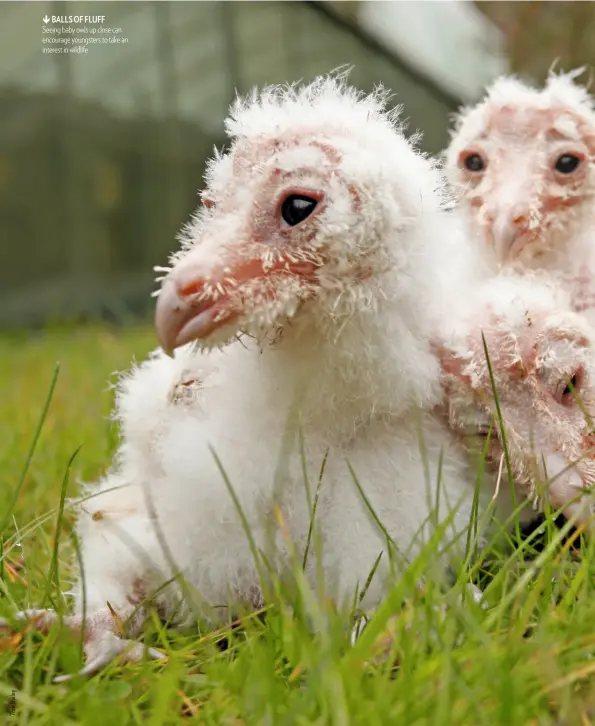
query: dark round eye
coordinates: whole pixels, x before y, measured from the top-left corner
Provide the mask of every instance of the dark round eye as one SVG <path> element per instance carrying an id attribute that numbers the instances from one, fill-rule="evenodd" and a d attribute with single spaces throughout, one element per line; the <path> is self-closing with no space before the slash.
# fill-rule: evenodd
<path id="1" fill-rule="evenodd" d="M 315 209 L 318 203 L 316 199 L 304 195 L 292 194 L 287 197 L 283 202 L 281 208 L 281 214 L 282 218 L 286 224 L 292 227 L 298 225 L 310 216 Z"/>
<path id="2" fill-rule="evenodd" d="M 563 174 L 570 174 L 576 170 L 581 163 L 581 159 L 574 154 L 567 153 L 560 156 L 557 160 L 555 166 L 556 171 Z"/>
<path id="3" fill-rule="evenodd" d="M 484 170 L 485 164 L 483 159 L 480 154 L 476 153 L 471 153 L 464 156 L 463 161 L 463 165 L 468 171 L 476 173 Z"/>

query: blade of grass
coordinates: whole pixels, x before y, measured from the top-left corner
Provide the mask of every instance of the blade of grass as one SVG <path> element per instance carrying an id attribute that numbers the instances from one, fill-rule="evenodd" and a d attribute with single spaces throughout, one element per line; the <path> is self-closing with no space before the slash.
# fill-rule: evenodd
<path id="1" fill-rule="evenodd" d="M 59 543 L 61 535 L 63 519 L 63 515 L 70 470 L 72 465 L 82 446 L 82 444 L 74 451 L 67 464 L 61 487 L 56 528 L 53 551 L 47 583 L 46 590 L 40 607 L 43 608 L 50 594 L 52 583 L 55 580 L 59 598 L 60 593 L 58 555 Z"/>
<path id="2" fill-rule="evenodd" d="M 159 522 L 159 518 L 152 495 L 147 484 L 142 485 L 144 499 L 156 537 L 165 559 L 169 566 L 184 595 L 185 601 L 192 610 L 198 621 L 200 614 L 200 610 L 196 603 L 196 590 L 188 584 L 185 577 L 176 562 L 166 537 Z M 132 549 L 141 550 L 123 528 L 119 528 L 119 536 L 124 540 L 128 540 L 132 545 Z M 147 561 L 151 560 L 150 556 L 145 550 L 142 557 Z M 158 571 L 158 568 L 152 565 L 153 571 Z"/>
<path id="3" fill-rule="evenodd" d="M 487 616 L 486 621 L 487 627 L 491 626 L 498 616 L 499 612 L 510 606 L 515 599 L 528 585 L 531 580 L 535 575 L 537 571 L 541 569 L 569 532 L 572 527 L 572 522 L 567 522 L 559 531 L 545 550 L 536 558 L 532 564 L 507 593 L 504 595 L 495 611 L 490 612 Z"/>
<path id="4" fill-rule="evenodd" d="M 386 528 L 381 521 L 371 504 L 362 487 L 352 466 L 346 457 L 346 462 L 350 473 L 361 497 L 374 521 L 386 539 L 390 556 L 390 546 L 391 544 L 398 553 L 398 547 Z"/>
<path id="5" fill-rule="evenodd" d="M 265 595 L 268 590 L 260 557 L 249 525 L 234 488 L 216 452 L 210 444 L 209 448 L 226 486 L 240 517 L 241 523 L 247 538 L 258 573 L 260 578 L 263 596 L 267 599 Z"/>
<path id="6" fill-rule="evenodd" d="M 305 442 L 302 424 L 302 420 L 301 409 L 298 413 L 298 439 L 303 478 L 306 491 L 307 503 L 310 510 L 312 509 L 312 499 L 310 482 L 307 467 L 305 448 Z"/>
<path id="7" fill-rule="evenodd" d="M 367 592 L 369 588 L 380 563 L 383 553 L 382 549 L 378 555 L 368 576 L 367 577 L 362 590 L 358 597 L 358 601 L 361 603 Z"/>
<path id="8" fill-rule="evenodd" d="M 82 593 L 81 594 L 82 599 L 81 628 L 81 636 L 79 646 L 80 661 L 84 663 L 84 650 L 87 609 L 87 598 L 86 581 L 83 575 L 84 571 L 83 566 L 84 565 L 78 540 L 74 532 L 70 532 L 70 538 L 73 546 L 78 567 Z"/>
<path id="9" fill-rule="evenodd" d="M 311 514 L 307 539 L 306 545 L 303 558 L 302 569 L 305 570 L 310 547 L 314 524 L 315 517 L 320 491 L 322 480 L 324 473 L 328 456 L 329 449 L 327 448 L 322 462 L 313 504 L 311 506 Z"/>
<path id="10" fill-rule="evenodd" d="M 508 447 L 507 439 L 499 398 L 497 391 L 492 365 L 484 333 L 482 331 L 482 342 L 487 363 L 491 386 L 493 394 L 502 441 L 509 484 L 513 504 L 513 508 L 516 508 L 516 496 Z M 520 531 L 520 525 L 517 517 L 515 520 L 515 530 L 518 542 L 521 538 Z"/>
<path id="11" fill-rule="evenodd" d="M 478 534 L 480 530 L 479 519 L 479 495 L 482 475 L 485 469 L 485 465 L 493 428 L 493 423 L 491 422 L 483 447 L 478 469 L 475 485 L 474 496 L 472 504 L 471 521 L 472 526 L 469 527 L 465 545 L 465 567 L 466 569 L 476 554 Z M 476 543 L 472 548 L 472 542 Z"/>
<path id="12" fill-rule="evenodd" d="M 25 463 L 20 479 L 14 492 L 8 508 L 0 522 L 0 534 L 3 533 L 11 516 L 25 481 L 26 476 L 33 458 L 34 454 L 49 408 L 52 399 L 58 376 L 60 367 L 58 362 L 55 367 L 54 372 L 42 411 Z"/>

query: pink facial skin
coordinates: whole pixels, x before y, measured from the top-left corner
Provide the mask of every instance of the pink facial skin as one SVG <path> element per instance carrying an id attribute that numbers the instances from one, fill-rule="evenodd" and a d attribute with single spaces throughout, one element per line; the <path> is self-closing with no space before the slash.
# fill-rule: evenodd
<path id="1" fill-rule="evenodd" d="M 567 270 L 573 275 L 583 275 L 581 253 L 576 243 L 585 233 L 595 245 L 595 113 L 593 101 L 585 90 L 574 83 L 570 76 L 551 76 L 543 90 L 535 90 L 512 78 L 502 78 L 492 86 L 483 102 L 471 109 L 462 112 L 446 155 L 446 173 L 485 254 L 492 266 L 522 269 L 526 267 Z"/>
<path id="2" fill-rule="evenodd" d="M 156 327 L 162 348 L 170 354 L 178 347 L 192 341 L 209 346 L 225 342 L 241 330 L 257 337 L 293 316 L 309 300 L 335 300 L 339 289 L 354 290 L 357 282 L 369 278 L 375 265 L 386 266 L 386 261 L 376 249 L 367 250 L 377 233 L 373 220 L 368 226 L 362 208 L 362 196 L 369 196 L 343 177 L 343 155 L 335 146 L 315 138 L 313 128 L 308 134 L 287 133 L 270 139 L 238 140 L 230 152 L 227 165 L 217 166 L 219 188 L 207 189 L 207 199 L 190 248 L 177 259 L 163 283 L 156 307 Z M 340 129 L 334 132 L 338 144 L 351 142 Z M 339 242 L 349 231 L 352 241 Z"/>
<path id="3" fill-rule="evenodd" d="M 520 490 L 528 497 L 538 501 L 547 496 L 553 509 L 563 508 L 567 518 L 576 517 L 577 523 L 589 526 L 591 516 L 590 497 L 580 494 L 595 483 L 595 438 L 590 415 L 595 412 L 595 387 L 594 350 L 589 329 L 581 317 L 571 312 L 560 313 L 528 312 L 514 320 L 488 310 L 470 322 L 465 333 L 460 332 L 449 344 L 441 346 L 440 353 L 449 426 L 465 437 L 486 436 L 492 423 L 493 427 L 488 447 L 488 460 L 492 467 L 498 468 L 504 452 L 494 396 L 482 338 L 483 331 L 489 354 L 499 400 L 513 477 Z"/>

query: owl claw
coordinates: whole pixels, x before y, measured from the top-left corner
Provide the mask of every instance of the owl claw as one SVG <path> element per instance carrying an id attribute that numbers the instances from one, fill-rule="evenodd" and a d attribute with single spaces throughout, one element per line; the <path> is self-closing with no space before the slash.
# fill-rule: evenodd
<path id="1" fill-rule="evenodd" d="M 167 654 L 154 648 L 146 647 L 141 643 L 133 640 L 123 639 L 112 633 L 106 632 L 100 632 L 90 638 L 85 648 L 87 662 L 83 668 L 76 673 L 61 675 L 54 678 L 53 683 L 63 683 L 78 676 L 86 677 L 96 674 L 116 659 L 120 657 L 121 662 L 138 662 L 143 660 L 146 654 L 150 659 L 161 660 L 167 660 Z"/>
<path id="2" fill-rule="evenodd" d="M 79 676 L 85 677 L 95 674 L 118 658 L 122 662 L 139 662 L 147 656 L 155 660 L 167 660 L 167 655 L 158 649 L 152 648 L 134 640 L 121 638 L 114 630 L 116 622 L 108 610 L 98 618 L 86 620 L 84 631 L 84 649 L 86 662 L 83 668 L 76 673 L 61 675 L 54 678 L 54 683 L 63 683 Z M 13 620 L 28 622 L 43 634 L 47 634 L 54 625 L 60 622 L 60 617 L 54 610 L 28 609 L 15 613 Z M 83 629 L 81 617 L 73 615 L 62 617 L 63 624 L 72 632 L 80 635 Z M 12 629 L 12 624 L 6 618 L 0 618 L 0 628 Z"/>

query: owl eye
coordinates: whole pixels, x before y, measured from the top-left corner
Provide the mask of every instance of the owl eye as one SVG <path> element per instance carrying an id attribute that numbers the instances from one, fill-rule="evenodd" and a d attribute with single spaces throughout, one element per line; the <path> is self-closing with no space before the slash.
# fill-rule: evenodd
<path id="1" fill-rule="evenodd" d="M 283 202 L 281 208 L 281 215 L 284 221 L 290 226 L 295 226 L 307 219 L 317 206 L 317 200 L 303 195 L 290 195 Z"/>
<path id="2" fill-rule="evenodd" d="M 475 151 L 463 152 L 460 158 L 460 163 L 468 172 L 477 173 L 484 171 L 488 164 L 481 154 Z"/>
<path id="3" fill-rule="evenodd" d="M 559 156 L 555 164 L 555 170 L 560 173 L 566 175 L 571 174 L 578 169 L 582 161 L 582 159 L 577 155 L 573 153 L 566 153 Z"/>
<path id="4" fill-rule="evenodd" d="M 584 381 L 584 372 L 582 368 L 575 371 L 571 377 L 563 380 L 558 389 L 561 393 L 559 395 L 559 402 L 565 406 L 571 406 L 575 401 L 575 396 L 579 394 Z"/>
<path id="5" fill-rule="evenodd" d="M 290 227 L 295 227 L 306 221 L 313 213 L 321 210 L 321 204 L 324 200 L 324 192 L 314 191 L 311 193 L 307 190 L 295 189 L 286 191 L 281 197 L 278 203 L 277 213 L 281 219 L 281 226 L 285 228 Z"/>

